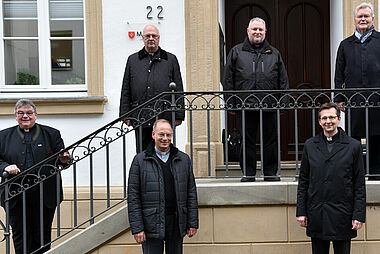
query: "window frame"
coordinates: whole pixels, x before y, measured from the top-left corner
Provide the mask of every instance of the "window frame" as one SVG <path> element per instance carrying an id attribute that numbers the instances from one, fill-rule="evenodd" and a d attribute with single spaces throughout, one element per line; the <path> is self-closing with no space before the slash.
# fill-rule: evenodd
<path id="1" fill-rule="evenodd" d="M 85 59 L 86 65 L 85 70 L 87 89 L 86 91 L 76 91 L 68 90 L 63 88 L 59 90 L 49 91 L 27 91 L 24 89 L 20 89 L 13 92 L 7 91 L 0 89 L 0 115 L 14 115 L 13 108 L 16 101 L 20 98 L 29 98 L 33 100 L 39 108 L 39 114 L 104 114 L 104 106 L 108 100 L 104 93 L 104 71 L 103 48 L 102 8 L 102 0 L 84 0 L 84 14 L 85 20 L 84 24 L 85 50 Z M 4 50 L 0 51 L 0 68 L 3 72 L 4 68 L 3 64 L 4 54 Z M 0 31 L 3 36 L 3 21 L 1 21 Z M 1 81 L 3 85 L 5 81 L 4 75 L 1 75 Z M 2 7 L 0 9 L 0 17 L 3 17 Z M 1 46 L 4 49 L 4 40 L 1 40 Z M 51 66 L 50 58 L 47 65 Z"/>
<path id="2" fill-rule="evenodd" d="M 0 84 L 1 90 L 9 92 L 23 92 L 21 91 L 30 92 L 63 92 L 67 91 L 74 92 L 87 92 L 87 79 L 86 40 L 86 14 L 85 10 L 87 1 L 83 0 L 83 22 L 84 32 L 83 37 L 52 37 L 50 31 L 50 8 L 49 10 L 50 1 L 40 1 L 36 0 L 37 10 L 37 18 L 38 32 L 37 37 L 5 37 L 3 32 L 4 24 L 4 18 L 1 14 L 1 27 L 2 49 L 3 56 L 1 61 L 3 65 L 0 71 L 3 78 Z M 38 45 L 39 67 L 39 84 L 37 85 L 13 85 L 9 85 L 5 84 L 5 66 L 4 61 L 5 59 L 4 50 L 6 40 L 24 40 L 22 39 L 37 40 Z M 52 75 L 51 46 L 51 40 L 83 40 L 84 66 L 85 80 L 84 84 L 53 84 L 52 79 Z M 3 11 L 3 6 L 4 0 L 1 1 L 1 8 Z M 49 66 L 51 68 L 45 68 L 45 66 Z"/>

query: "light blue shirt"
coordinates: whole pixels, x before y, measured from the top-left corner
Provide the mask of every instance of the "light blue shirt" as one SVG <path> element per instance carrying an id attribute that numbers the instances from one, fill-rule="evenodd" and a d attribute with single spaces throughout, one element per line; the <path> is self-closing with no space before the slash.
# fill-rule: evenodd
<path id="1" fill-rule="evenodd" d="M 155 145 L 155 150 L 157 157 L 161 159 L 165 164 L 169 158 L 170 154 L 170 148 L 168 151 L 164 152 L 160 151 Z"/>

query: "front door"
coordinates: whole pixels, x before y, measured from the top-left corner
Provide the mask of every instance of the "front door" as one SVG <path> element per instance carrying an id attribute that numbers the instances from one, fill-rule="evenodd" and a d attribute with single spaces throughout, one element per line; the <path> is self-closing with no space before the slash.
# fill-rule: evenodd
<path id="1" fill-rule="evenodd" d="M 281 52 L 288 73 L 290 85 L 290 89 L 330 89 L 330 75 L 329 0 L 225 0 L 226 45 L 227 54 L 233 46 L 243 41 L 246 36 L 246 31 L 249 21 L 252 17 L 261 17 L 266 21 L 267 31 L 267 41 Z M 295 160 L 295 130 L 297 130 L 299 147 L 299 152 L 301 154 L 305 140 L 312 136 L 312 119 L 310 113 L 299 110 L 297 117 L 298 121 L 297 128 L 295 128 L 295 116 L 293 111 L 281 114 L 281 160 Z M 238 128 L 235 116 L 228 115 L 228 129 Z"/>

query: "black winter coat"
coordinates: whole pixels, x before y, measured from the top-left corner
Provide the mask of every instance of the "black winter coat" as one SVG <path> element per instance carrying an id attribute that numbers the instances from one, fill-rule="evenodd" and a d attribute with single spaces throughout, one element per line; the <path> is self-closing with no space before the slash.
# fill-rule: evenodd
<path id="1" fill-rule="evenodd" d="M 121 93 L 119 115 L 120 116 L 142 104 L 159 94 L 163 92 L 172 92 L 168 85 L 172 82 L 176 83 L 176 87 L 175 91 L 183 92 L 183 85 L 178 61 L 176 56 L 160 48 L 155 52 L 152 59 L 143 47 L 143 49 L 129 56 L 125 69 Z M 170 95 L 162 99 L 166 102 L 156 102 L 148 107 L 152 108 L 164 110 L 169 108 L 171 100 L 171 96 Z M 154 112 L 151 110 L 142 110 L 139 115 L 137 112 L 131 116 L 139 119 L 143 118 L 147 119 Z M 176 105 L 180 108 L 184 109 L 184 101 L 183 96 L 176 96 Z M 184 120 L 185 115 L 183 110 L 177 110 L 175 116 L 176 120 Z M 171 112 L 166 112 L 158 117 L 171 121 Z"/>
<path id="2" fill-rule="evenodd" d="M 26 156 L 26 145 L 23 139 L 24 135 L 19 126 L 14 126 L 0 131 L 0 175 L 2 175 L 6 166 L 14 164 L 22 171 L 26 170 L 25 164 Z M 59 131 L 51 127 L 37 124 L 33 128 L 34 134 L 32 140 L 32 150 L 34 163 L 37 163 L 64 149 L 64 144 Z M 43 192 L 44 204 L 51 209 L 57 206 L 57 184 L 56 177 L 51 177 L 43 183 Z M 51 167 L 43 167 L 38 173 L 39 167 L 33 173 L 48 176 L 50 175 Z M 10 206 L 11 210 L 18 203 L 23 201 L 20 194 L 18 197 L 11 199 Z M 4 189 L 0 188 L 2 206 L 4 207 Z M 59 203 L 63 200 L 62 182 L 60 180 L 59 185 L 61 189 Z M 39 199 L 39 192 L 33 192 L 34 196 Z M 56 165 L 61 163 L 57 161 L 52 161 L 51 164 Z M 10 175 L 10 179 L 14 176 Z M 5 182 L 3 178 L 1 182 Z"/>
<path id="3" fill-rule="evenodd" d="M 307 236 L 327 240 L 345 240 L 353 238 L 357 236 L 357 232 L 352 229 L 352 220 L 365 221 L 366 207 L 366 194 L 362 152 L 359 141 L 347 136 L 343 130 L 339 128 L 339 139 L 335 143 L 332 151 L 328 153 L 325 137 L 322 133 L 307 140 L 304 147 L 298 186 L 296 216 L 307 216 L 308 221 L 307 232 Z"/>
<path id="4" fill-rule="evenodd" d="M 135 156 L 130 169 L 128 183 L 128 212 L 130 225 L 132 234 L 135 234 L 144 231 L 147 237 L 162 239 L 165 237 L 165 198 L 163 173 L 160 164 L 154 156 L 154 142 L 144 151 Z M 175 190 L 180 232 L 181 236 L 185 236 L 188 228 L 198 228 L 198 208 L 196 186 L 192 169 L 192 165 L 188 155 L 180 151 L 171 144 L 170 152 L 174 154 L 171 163 L 171 169 L 174 179 Z"/>
<path id="5" fill-rule="evenodd" d="M 227 62 L 225 68 L 223 87 L 224 91 L 247 90 L 284 90 L 289 88 L 289 83 L 287 73 L 279 51 L 273 47 L 265 40 L 263 46 L 259 52 L 253 49 L 247 37 L 246 37 L 243 43 L 237 45 L 232 48 L 227 58 Z M 244 103 L 255 104 L 258 102 L 256 97 L 249 97 Z M 231 102 L 227 100 L 227 104 L 241 104 L 241 101 L 232 100 Z M 239 97 L 243 100 L 249 95 L 245 94 Z"/>
<path id="6" fill-rule="evenodd" d="M 341 42 L 337 52 L 335 76 L 335 89 L 354 88 L 380 88 L 380 33 L 374 30 L 364 43 L 360 42 L 354 34 Z M 351 124 L 352 132 L 352 136 L 363 137 L 365 136 L 365 114 L 364 109 L 352 109 L 351 114 L 352 120 Z M 380 135 L 380 109 L 370 109 L 369 114 L 369 127 L 370 135 Z M 351 101 L 357 104 L 364 103 L 366 99 L 356 95 Z M 380 96 L 373 96 L 370 101 L 376 104 L 380 102 Z M 341 96 L 337 96 L 336 101 L 340 102 L 345 100 L 345 98 Z M 347 93 L 345 95 L 349 97 L 353 94 Z"/>

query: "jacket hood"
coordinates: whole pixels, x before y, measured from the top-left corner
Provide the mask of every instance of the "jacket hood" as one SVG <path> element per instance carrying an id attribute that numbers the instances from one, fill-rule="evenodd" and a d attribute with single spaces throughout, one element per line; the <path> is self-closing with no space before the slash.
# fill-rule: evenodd
<path id="1" fill-rule="evenodd" d="M 155 58 L 159 58 L 163 59 L 168 60 L 168 55 L 166 51 L 159 47 L 157 51 L 154 53 L 155 57 Z M 141 59 L 148 56 L 149 54 L 145 49 L 145 47 L 144 47 L 138 52 L 138 56 L 140 60 Z"/>
<path id="2" fill-rule="evenodd" d="M 249 51 L 251 52 L 255 50 L 252 48 L 252 44 L 249 41 L 248 37 L 246 37 L 243 43 L 243 45 L 242 49 L 245 51 Z M 271 49 L 270 45 L 266 39 L 263 41 L 263 45 L 261 51 L 263 53 L 270 54 L 272 53 L 272 49 Z"/>

